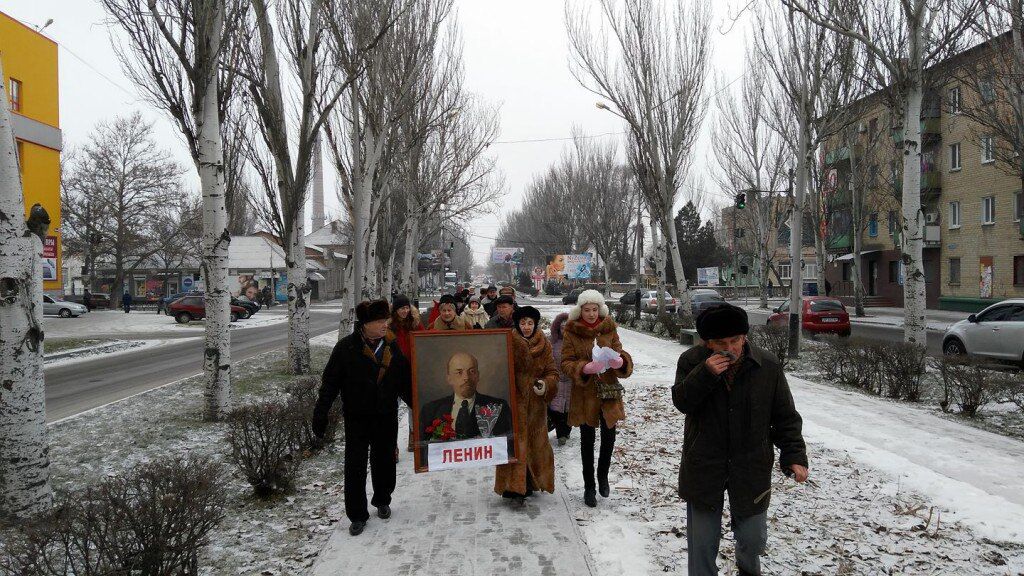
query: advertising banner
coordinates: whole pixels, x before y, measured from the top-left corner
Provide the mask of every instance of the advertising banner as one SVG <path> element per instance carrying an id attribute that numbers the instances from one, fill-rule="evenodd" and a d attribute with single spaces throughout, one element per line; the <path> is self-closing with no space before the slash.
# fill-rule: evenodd
<path id="1" fill-rule="evenodd" d="M 49 280 L 53 281 L 58 279 L 57 266 L 57 236 L 46 236 L 43 244 L 42 261 L 42 268 L 43 280 Z"/>
<path id="2" fill-rule="evenodd" d="M 697 282 L 699 286 L 718 286 L 720 281 L 720 273 L 718 267 L 709 267 L 705 268 L 697 268 Z"/>
<path id="3" fill-rule="evenodd" d="M 524 253 L 524 249 L 519 247 L 496 247 L 492 249 L 492 263 L 505 264 L 513 264 L 518 265 L 522 263 Z"/>
<path id="4" fill-rule="evenodd" d="M 565 276 L 570 279 L 579 280 L 586 280 L 591 278 L 591 254 L 587 254 L 569 255 L 565 255 Z"/>

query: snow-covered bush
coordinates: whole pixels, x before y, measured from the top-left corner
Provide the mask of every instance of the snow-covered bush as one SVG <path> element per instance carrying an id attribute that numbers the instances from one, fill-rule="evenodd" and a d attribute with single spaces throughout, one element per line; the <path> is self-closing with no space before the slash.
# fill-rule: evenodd
<path id="1" fill-rule="evenodd" d="M 825 378 L 829 380 L 834 380 L 843 385 L 872 390 L 873 374 L 875 370 L 874 361 L 869 342 L 853 338 L 842 338 L 832 336 L 820 338 L 823 346 L 818 347 L 815 356 L 815 364 Z"/>
<path id="2" fill-rule="evenodd" d="M 221 483 L 222 469 L 206 460 L 196 459 L 143 464 L 79 493 L 66 495 L 46 516 L 26 526 L 6 545 L 0 568 L 3 573 L 54 576 L 71 574 L 83 576 L 123 574 L 170 575 L 198 575 L 198 556 L 212 530 L 224 516 L 224 490 Z"/>
<path id="3" fill-rule="evenodd" d="M 620 304 L 616 304 L 612 306 L 615 322 L 619 325 L 628 326 L 633 326 L 634 324 L 635 308 L 631 306 Z"/>
<path id="4" fill-rule="evenodd" d="M 925 369 L 926 351 L 923 346 L 901 343 L 880 343 L 864 339 L 852 338 L 826 337 L 821 339 L 824 345 L 818 348 L 815 357 L 816 365 L 826 379 L 833 380 L 845 385 L 859 388 L 876 395 L 886 395 L 891 398 L 912 401 L 920 400 Z"/>
<path id="5" fill-rule="evenodd" d="M 789 361 L 788 355 L 789 331 L 787 326 L 769 325 L 754 327 L 750 333 L 750 339 L 757 346 L 774 354 L 778 359 L 782 367 L 785 369 Z"/>
<path id="6" fill-rule="evenodd" d="M 973 417 L 984 406 L 999 397 L 1006 387 L 1007 379 L 1005 374 L 987 369 L 976 359 L 953 356 L 946 356 L 939 359 L 938 363 L 943 383 L 944 397 L 940 404 L 944 411 L 951 411 L 950 405 L 955 404 L 963 415 Z"/>
<path id="7" fill-rule="evenodd" d="M 1021 411 L 1024 411 L 1024 369 L 1012 377 L 1008 377 L 1005 392 L 1006 401 L 1014 403 Z"/>
<path id="8" fill-rule="evenodd" d="M 287 491 L 291 489 L 301 458 L 301 448 L 304 422 L 299 410 L 287 403 L 266 402 L 259 404 L 243 406 L 236 409 L 229 415 L 227 440 L 231 448 L 230 458 L 238 467 L 246 479 L 254 488 L 255 494 L 264 499 L 277 491 Z"/>
<path id="9" fill-rule="evenodd" d="M 319 450 L 334 443 L 337 436 L 337 431 L 342 420 L 341 402 L 335 402 L 330 410 L 323 439 L 316 437 L 312 430 L 312 415 L 318 395 L 321 380 L 319 376 L 311 375 L 305 375 L 296 378 L 285 385 L 285 390 L 289 396 L 289 408 L 295 412 L 296 418 L 300 420 L 301 434 L 300 442 L 302 449 Z"/>

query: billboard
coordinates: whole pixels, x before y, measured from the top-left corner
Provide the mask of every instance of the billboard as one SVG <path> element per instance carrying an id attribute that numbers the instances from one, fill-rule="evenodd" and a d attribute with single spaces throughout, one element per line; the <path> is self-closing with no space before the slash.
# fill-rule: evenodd
<path id="1" fill-rule="evenodd" d="M 591 279 L 591 254 L 586 253 L 584 254 L 561 254 L 551 255 L 547 256 L 546 275 L 547 279 L 559 281 L 564 279 L 583 280 Z"/>
<path id="2" fill-rule="evenodd" d="M 700 286 L 718 286 L 720 281 L 720 273 L 718 267 L 709 267 L 705 268 L 697 268 L 697 284 Z"/>
<path id="3" fill-rule="evenodd" d="M 492 263 L 505 264 L 513 264 L 518 265 L 522 264 L 524 252 L 524 249 L 520 247 L 494 247 L 491 252 L 492 258 Z"/>
<path id="4" fill-rule="evenodd" d="M 58 281 L 57 236 L 46 236 L 43 244 L 42 261 L 42 276 L 44 281 Z"/>

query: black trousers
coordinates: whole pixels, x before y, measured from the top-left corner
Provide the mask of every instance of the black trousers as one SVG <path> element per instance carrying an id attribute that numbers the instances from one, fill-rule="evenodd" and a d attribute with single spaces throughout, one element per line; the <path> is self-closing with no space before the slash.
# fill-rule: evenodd
<path id="1" fill-rule="evenodd" d="M 573 427 L 568 424 L 568 414 L 564 412 L 560 412 L 548 409 L 548 415 L 549 419 L 552 423 L 556 432 L 556 437 L 561 438 L 569 438 Z"/>
<path id="2" fill-rule="evenodd" d="M 344 422 L 346 439 L 344 472 L 345 480 L 345 505 L 347 518 L 352 522 L 369 520 L 366 490 L 367 468 L 368 458 L 373 492 L 371 503 L 374 507 L 390 505 L 391 497 L 396 485 L 396 471 L 395 452 L 397 448 L 397 438 L 398 426 L 397 415 L 389 416 L 359 417 L 345 417 Z"/>
<path id="3" fill-rule="evenodd" d="M 596 484 L 594 474 L 594 453 L 596 429 L 583 423 L 580 427 L 581 443 L 581 452 L 585 489 L 596 489 Z M 610 468 L 611 458 L 617 433 L 616 429 L 607 427 L 602 413 L 600 419 L 600 435 L 601 439 L 597 470 L 598 478 L 606 479 Z"/>

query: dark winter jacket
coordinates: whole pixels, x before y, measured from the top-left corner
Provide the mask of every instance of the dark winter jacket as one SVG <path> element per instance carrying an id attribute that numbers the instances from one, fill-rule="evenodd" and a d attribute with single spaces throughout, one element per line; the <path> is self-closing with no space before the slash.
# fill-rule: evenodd
<path id="1" fill-rule="evenodd" d="M 769 502 L 775 452 L 772 444 L 780 450 L 780 465 L 785 469 L 794 464 L 807 466 L 806 447 L 801 433 L 802 419 L 797 411 L 783 371 L 774 356 L 748 343 L 746 352 L 729 391 L 722 377 L 713 375 L 704 363 L 712 352 L 703 345 L 693 347 L 682 354 L 678 362 L 676 380 L 672 390 L 673 404 L 686 415 L 683 452 L 679 475 L 679 496 L 699 508 L 714 510 L 722 509 L 724 492 L 728 489 L 731 514 L 735 517 L 745 517 L 766 512 Z"/>
<path id="2" fill-rule="evenodd" d="M 364 342 L 361 334 L 357 332 L 345 337 L 336 344 L 323 373 L 322 382 L 313 415 L 313 431 L 319 436 L 325 430 L 330 409 L 336 398 L 341 400 L 344 417 L 397 417 L 397 398 L 401 399 L 411 406 L 411 366 L 409 361 L 401 352 L 393 334 L 389 333 L 384 340 L 384 346 L 380 359 L 374 356 Z"/>
<path id="3" fill-rule="evenodd" d="M 486 323 L 485 328 L 488 329 L 510 329 L 514 328 L 514 323 L 511 317 L 506 321 L 499 316 L 495 315 Z"/>

